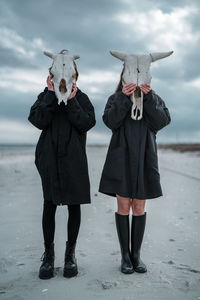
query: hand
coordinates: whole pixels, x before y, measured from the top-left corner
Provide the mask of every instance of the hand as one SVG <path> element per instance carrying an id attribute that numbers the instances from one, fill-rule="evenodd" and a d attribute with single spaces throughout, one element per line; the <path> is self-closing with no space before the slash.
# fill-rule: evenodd
<path id="1" fill-rule="evenodd" d="M 146 94 L 151 90 L 151 86 L 148 84 L 141 84 L 140 87 L 143 93 Z"/>
<path id="2" fill-rule="evenodd" d="M 127 83 L 129 84 L 125 84 L 123 87 L 122 91 L 126 96 L 130 96 L 136 89 L 136 86 L 138 86 L 134 83 Z"/>
<path id="3" fill-rule="evenodd" d="M 71 94 L 69 96 L 67 100 L 69 100 L 74 97 L 76 96 L 77 90 L 76 83 L 73 83 L 72 88 Z"/>
<path id="4" fill-rule="evenodd" d="M 47 78 L 46 83 L 47 81 L 48 90 L 53 91 L 54 91 L 54 85 L 52 81 L 50 80 L 53 78 L 53 74 L 50 74 Z"/>

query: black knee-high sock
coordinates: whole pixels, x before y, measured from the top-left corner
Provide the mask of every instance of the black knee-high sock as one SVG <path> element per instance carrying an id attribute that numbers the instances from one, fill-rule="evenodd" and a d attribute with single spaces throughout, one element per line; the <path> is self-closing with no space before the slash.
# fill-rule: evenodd
<path id="1" fill-rule="evenodd" d="M 42 225 L 43 229 L 43 233 L 45 245 L 47 247 L 49 247 L 52 242 L 54 241 L 55 227 L 55 215 L 57 206 L 50 201 L 44 201 L 43 208 Z"/>
<path id="2" fill-rule="evenodd" d="M 81 209 L 79 204 L 77 205 L 68 205 L 69 216 L 68 219 L 68 227 L 67 225 L 68 231 L 68 240 L 70 244 L 74 244 L 76 242 L 78 235 L 80 226 L 81 218 Z"/>

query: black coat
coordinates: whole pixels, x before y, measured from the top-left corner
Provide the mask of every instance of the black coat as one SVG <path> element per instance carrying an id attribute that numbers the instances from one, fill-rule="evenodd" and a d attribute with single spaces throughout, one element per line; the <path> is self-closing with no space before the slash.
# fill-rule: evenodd
<path id="1" fill-rule="evenodd" d="M 36 102 L 32 105 L 28 119 L 32 124 L 42 131 L 35 150 L 35 164 L 41 177 L 44 200 L 51 201 L 57 205 L 80 204 L 91 203 L 90 188 L 86 150 L 86 132 L 96 124 L 94 109 L 87 95 L 78 89 L 76 96 L 69 100 L 67 105 L 62 101 L 60 105 L 54 91 L 49 91 L 47 87 L 39 94 Z"/>
<path id="2" fill-rule="evenodd" d="M 131 117 L 132 100 L 121 91 L 110 96 L 107 102 L 102 119 L 107 127 L 113 131 L 101 177 L 99 187 L 99 192 L 112 196 L 120 195 L 125 197 L 141 199 L 146 199 L 155 198 L 163 195 L 160 182 L 160 176 L 158 166 L 157 148 L 156 137 L 157 132 L 170 123 L 171 119 L 169 112 L 164 102 L 154 91 L 150 90 L 144 97 L 143 102 L 143 118 L 140 120 L 133 120 Z"/>

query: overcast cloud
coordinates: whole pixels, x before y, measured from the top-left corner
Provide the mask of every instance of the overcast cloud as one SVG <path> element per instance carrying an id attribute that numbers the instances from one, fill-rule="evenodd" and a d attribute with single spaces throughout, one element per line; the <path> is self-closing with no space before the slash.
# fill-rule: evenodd
<path id="1" fill-rule="evenodd" d="M 40 131 L 32 126 L 27 119 L 31 105 L 35 102 L 39 93 L 45 88 L 48 69 L 52 62 L 49 58 L 43 55 L 44 50 L 51 51 L 57 53 L 62 49 L 67 49 L 73 54 L 79 54 L 81 58 L 77 62 L 79 73 L 78 87 L 87 94 L 95 107 L 97 124 L 88 134 L 88 143 L 107 143 L 111 134 L 110 130 L 105 127 L 101 117 L 108 97 L 113 93 L 118 83 L 122 67 L 122 63 L 109 54 L 110 49 L 120 50 L 129 53 L 143 53 L 167 51 L 173 50 L 174 52 L 170 57 L 156 62 L 151 66 L 152 79 L 151 86 L 162 98 L 170 111 L 172 119 L 172 123 L 157 134 L 157 142 L 199 142 L 200 138 L 199 118 L 200 104 L 199 94 L 200 88 L 200 74 L 199 69 L 200 53 L 199 49 L 200 39 L 200 6 L 199 1 L 170 1 L 160 0 L 156 1 L 112 0 L 59 1 L 51 0 L 35 1 L 23 0 L 19 1 L 9 0 L 5 1 L 0 0 L 0 124 L 0 143 L 6 143 L 23 142 L 32 143 L 37 141 Z"/>

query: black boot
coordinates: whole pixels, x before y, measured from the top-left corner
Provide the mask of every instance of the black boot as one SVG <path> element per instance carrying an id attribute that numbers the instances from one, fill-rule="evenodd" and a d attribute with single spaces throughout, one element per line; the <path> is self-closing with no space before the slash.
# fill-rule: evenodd
<path id="1" fill-rule="evenodd" d="M 121 250 L 121 272 L 126 274 L 130 274 L 134 272 L 134 271 L 130 256 L 130 251 L 129 244 L 130 238 L 129 219 L 129 215 L 121 215 L 116 212 L 115 213 L 115 218 L 118 236 Z"/>
<path id="2" fill-rule="evenodd" d="M 70 244 L 67 240 L 66 242 L 65 259 L 64 267 L 63 272 L 63 276 L 66 277 L 72 277 L 77 275 L 78 273 L 77 261 L 75 257 L 75 251 L 76 243 L 72 244 Z"/>
<path id="3" fill-rule="evenodd" d="M 142 261 L 140 258 L 140 251 L 144 233 L 146 221 L 146 212 L 142 215 L 136 216 L 132 215 L 131 237 L 131 258 L 134 270 L 139 273 L 143 273 L 147 272 L 147 270 L 146 266 Z"/>
<path id="4" fill-rule="evenodd" d="M 42 263 L 39 270 L 39 278 L 42 279 L 48 279 L 54 276 L 54 261 L 55 257 L 54 248 L 54 243 L 52 242 L 49 248 L 45 246 L 45 250 L 41 258 Z"/>

